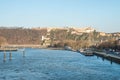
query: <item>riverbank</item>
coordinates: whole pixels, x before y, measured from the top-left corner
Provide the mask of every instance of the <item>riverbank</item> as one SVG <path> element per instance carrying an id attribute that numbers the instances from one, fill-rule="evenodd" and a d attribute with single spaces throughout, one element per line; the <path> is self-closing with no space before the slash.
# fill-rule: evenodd
<path id="1" fill-rule="evenodd" d="M 12 44 L 14 45 L 10 44 L 12 45 L 6 45 L 0 46 L 3 48 L 0 50 L 4 50 L 4 48 L 6 48 L 10 50 L 10 49 L 13 50 L 11 49 L 24 48 L 35 48 L 44 49 L 57 50 L 64 50 L 64 47 L 49 47 L 41 45 L 27 45 L 29 44 L 25 45 L 18 45 Z"/>
<path id="2" fill-rule="evenodd" d="M 10 48 L 45 48 L 46 46 L 39 45 L 27 44 L 21 44 L 23 45 L 15 44 L 10 44 L 6 45 L 2 45 L 1 47 L 5 48 L 3 47 Z"/>

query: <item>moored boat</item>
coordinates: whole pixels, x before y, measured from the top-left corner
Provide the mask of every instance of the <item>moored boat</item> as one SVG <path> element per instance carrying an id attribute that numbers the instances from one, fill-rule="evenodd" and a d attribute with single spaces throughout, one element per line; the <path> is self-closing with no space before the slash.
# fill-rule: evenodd
<path id="1" fill-rule="evenodd" d="M 94 55 L 92 50 L 86 49 L 88 50 L 85 50 L 81 53 L 84 54 L 86 56 L 93 56 Z"/>
<path id="2" fill-rule="evenodd" d="M 88 49 L 81 49 L 76 51 L 79 52 L 84 55 L 87 56 L 93 56 L 94 55 L 92 50 Z"/>

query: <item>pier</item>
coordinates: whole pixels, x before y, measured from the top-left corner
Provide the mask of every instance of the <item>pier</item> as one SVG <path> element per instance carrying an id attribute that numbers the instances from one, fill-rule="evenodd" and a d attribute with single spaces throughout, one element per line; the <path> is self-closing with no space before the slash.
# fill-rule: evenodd
<path id="1" fill-rule="evenodd" d="M 112 62 L 119 63 L 120 65 L 120 57 L 116 55 L 112 54 L 110 54 L 103 52 L 94 52 L 94 54 L 103 58 L 103 60 L 106 59 L 111 61 L 112 64 Z"/>
<path id="2" fill-rule="evenodd" d="M 0 50 L 1 52 L 6 51 L 17 51 L 19 49 L 17 48 L 0 48 Z"/>
<path id="3" fill-rule="evenodd" d="M 0 52 L 3 52 L 3 59 L 4 63 L 7 59 L 6 53 L 7 54 L 9 54 L 9 60 L 12 60 L 12 52 L 15 51 L 19 51 L 18 48 L 0 48 Z M 25 50 L 24 48 L 21 52 L 23 53 L 23 57 L 25 57 Z"/>

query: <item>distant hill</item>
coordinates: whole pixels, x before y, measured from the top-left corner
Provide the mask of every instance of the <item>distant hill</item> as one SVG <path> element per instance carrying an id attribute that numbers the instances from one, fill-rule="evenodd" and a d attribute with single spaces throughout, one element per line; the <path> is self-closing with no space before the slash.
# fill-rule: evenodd
<path id="1" fill-rule="evenodd" d="M 34 28 L 30 29 L 22 28 L 9 28 L 1 27 L 0 30 L 0 38 L 4 40 L 0 40 L 5 43 L 5 42 L 9 44 L 35 44 L 40 45 L 38 44 L 42 44 L 46 41 L 42 41 L 42 36 L 46 37 L 46 39 L 50 39 L 51 40 L 46 42 L 50 42 L 50 44 L 57 46 L 61 46 L 68 45 L 74 47 L 86 47 L 92 45 L 100 44 L 102 42 L 110 40 L 115 40 L 120 38 L 120 34 L 119 32 L 115 33 L 111 33 L 99 32 L 93 28 L 92 27 L 76 28 L 73 27 L 69 28 L 68 27 L 62 28 L 53 27 L 45 28 Z"/>
<path id="2" fill-rule="evenodd" d="M 4 37 L 6 40 L 8 44 L 40 44 L 42 35 L 46 35 L 47 30 L 46 29 L 38 30 L 29 29 L 17 28 L 0 28 L 0 36 Z"/>

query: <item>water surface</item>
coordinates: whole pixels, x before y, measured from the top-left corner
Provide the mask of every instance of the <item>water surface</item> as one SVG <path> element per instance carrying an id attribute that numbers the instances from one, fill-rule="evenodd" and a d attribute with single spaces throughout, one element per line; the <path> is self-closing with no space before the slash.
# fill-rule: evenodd
<path id="1" fill-rule="evenodd" d="M 85 56 L 80 54 L 80 53 L 68 51 L 62 50 L 56 50 L 38 49 L 26 49 L 25 53 L 26 51 L 25 57 L 22 56 L 22 52 L 16 51 L 18 52 L 12 52 L 12 60 L 9 60 L 9 53 L 7 53 L 7 59 L 4 63 L 3 58 L 3 52 L 0 52 L 0 80 L 120 80 L 120 65 L 115 63 L 112 63 L 111 65 L 110 61 L 104 60 L 104 61 L 100 58 L 95 57 L 97 56 L 87 57 Z"/>

